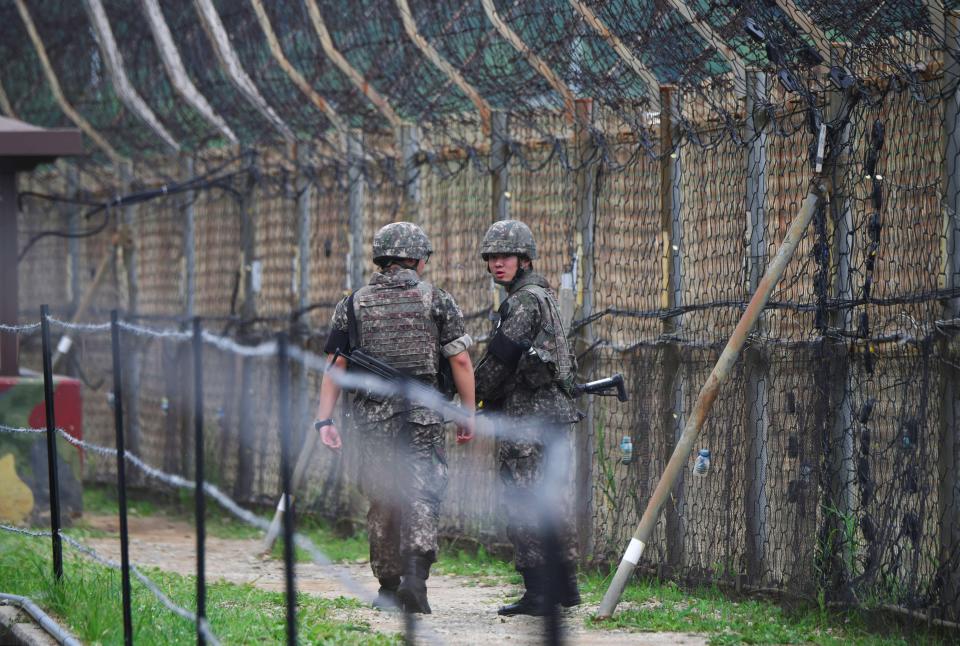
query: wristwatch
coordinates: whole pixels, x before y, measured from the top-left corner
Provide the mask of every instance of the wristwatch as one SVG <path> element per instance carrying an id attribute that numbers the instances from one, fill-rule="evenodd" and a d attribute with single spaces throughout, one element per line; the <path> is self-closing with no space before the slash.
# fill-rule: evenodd
<path id="1" fill-rule="evenodd" d="M 334 420 L 330 418 L 322 419 L 314 421 L 314 426 L 315 430 L 319 431 L 326 426 L 330 426 L 334 424 Z"/>

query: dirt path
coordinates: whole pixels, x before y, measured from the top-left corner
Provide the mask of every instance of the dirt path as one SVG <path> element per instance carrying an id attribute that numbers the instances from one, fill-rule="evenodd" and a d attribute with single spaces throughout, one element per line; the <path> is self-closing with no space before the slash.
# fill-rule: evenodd
<path id="1" fill-rule="evenodd" d="M 496 615 L 497 607 L 518 593 L 512 585 L 480 585 L 471 577 L 431 575 L 429 582 L 430 602 L 434 613 L 423 618 L 419 633 L 440 643 L 462 645 L 487 643 L 542 644 L 542 621 L 530 617 L 501 618 Z M 160 516 L 129 519 L 131 562 L 141 566 L 150 566 L 185 575 L 193 574 L 195 566 L 195 536 L 189 524 Z M 207 579 L 250 584 L 269 590 L 282 590 L 284 585 L 283 563 L 277 559 L 261 559 L 255 555 L 260 541 L 208 538 L 206 544 Z M 361 597 L 361 591 L 375 595 L 377 584 L 366 563 L 338 564 L 326 569 L 313 563 L 297 563 L 297 590 L 323 597 Z M 567 644 L 621 644 L 658 645 L 672 644 L 706 645 L 705 636 L 673 633 L 630 633 L 622 631 L 597 631 L 584 628 L 583 620 L 594 608 L 583 606 L 564 613 Z M 404 632 L 402 615 L 365 608 L 334 611 L 339 619 L 367 622 L 375 631 Z M 119 540 L 112 538 L 87 539 L 90 546 L 104 555 L 119 561 Z M 118 532 L 116 517 L 85 515 L 85 525 L 108 532 Z"/>

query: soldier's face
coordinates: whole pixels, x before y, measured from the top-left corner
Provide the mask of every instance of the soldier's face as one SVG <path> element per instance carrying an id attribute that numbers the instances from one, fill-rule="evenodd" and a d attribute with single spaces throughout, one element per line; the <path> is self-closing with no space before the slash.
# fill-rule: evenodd
<path id="1" fill-rule="evenodd" d="M 519 260 L 516 255 L 490 254 L 487 260 L 489 272 L 492 274 L 496 282 L 508 283 L 512 281 L 516 275 L 519 265 Z"/>

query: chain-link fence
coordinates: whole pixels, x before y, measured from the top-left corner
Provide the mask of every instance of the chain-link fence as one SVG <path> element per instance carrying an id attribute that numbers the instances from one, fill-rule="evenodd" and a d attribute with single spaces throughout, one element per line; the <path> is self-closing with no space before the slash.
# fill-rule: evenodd
<path id="1" fill-rule="evenodd" d="M 455 296 L 475 338 L 485 341 L 499 295 L 477 254 L 488 223 L 507 216 L 525 220 L 538 238 L 538 268 L 560 293 L 584 380 L 621 371 L 629 384 L 631 401 L 583 400 L 575 474 L 583 552 L 591 561 L 614 561 L 638 522 L 705 380 L 800 207 L 818 162 L 831 187 L 706 421 L 696 447 L 710 452 L 710 469 L 695 476 L 693 459 L 673 492 L 643 563 L 668 576 L 814 596 L 820 589 L 841 602 L 888 604 L 960 620 L 960 501 L 955 332 L 958 326 L 957 20 L 948 3 L 678 2 L 361 2 L 348 11 L 335 3 L 164 3 L 102 2 L 132 82 L 184 153 L 178 156 L 114 89 L 119 86 L 93 8 L 101 2 L 40 4 L 19 1 L 0 9 L 0 110 L 47 126 L 69 124 L 64 100 L 87 117 L 91 156 L 21 178 L 20 304 L 25 322 L 47 301 L 59 316 L 101 321 L 111 307 L 173 326 L 199 314 L 220 332 L 251 344 L 285 328 L 305 347 L 319 349 L 335 302 L 370 276 L 369 243 L 376 228 L 399 218 L 420 222 L 435 243 L 426 277 Z M 249 358 L 208 349 L 209 451 L 219 482 L 243 502 L 274 502 L 279 490 L 276 409 L 267 378 Z M 127 357 L 131 448 L 172 472 L 190 472 L 189 378 L 181 341 L 133 341 Z M 448 450 L 452 477 L 442 520 L 448 534 L 502 541 L 493 444 L 485 440 Z M 345 523 L 360 518 L 355 454 L 316 453 L 303 505 Z M 86 380 L 86 437 L 107 444 L 113 427 L 103 377 L 109 370 L 107 346 L 85 339 L 61 366 Z M 306 433 L 318 393 L 314 376 L 294 376 L 295 418 Z M 90 459 L 86 477 L 103 480 L 112 466 Z M 24 338 L 23 365 L 37 366 L 37 347 Z M 200 102 L 174 71 L 178 56 Z M 162 23 L 171 31 L 169 49 L 157 35 Z M 90 132 L 103 135 L 113 152 L 97 145 Z M 65 33 L 68 21 L 92 26 Z M 102 225 L 103 234 L 77 237 Z"/>

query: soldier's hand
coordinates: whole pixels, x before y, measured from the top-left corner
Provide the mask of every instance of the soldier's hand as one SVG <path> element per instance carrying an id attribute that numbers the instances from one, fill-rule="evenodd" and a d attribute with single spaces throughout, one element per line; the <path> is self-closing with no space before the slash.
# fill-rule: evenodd
<path id="1" fill-rule="evenodd" d="M 322 427 L 319 432 L 322 443 L 330 449 L 336 451 L 340 450 L 342 446 L 342 443 L 340 435 L 335 425 L 330 424 Z"/>
<path id="2" fill-rule="evenodd" d="M 469 420 L 462 423 L 457 423 L 457 429 L 456 440 L 457 444 L 464 444 L 473 439 L 475 431 L 475 421 L 472 416 Z"/>

